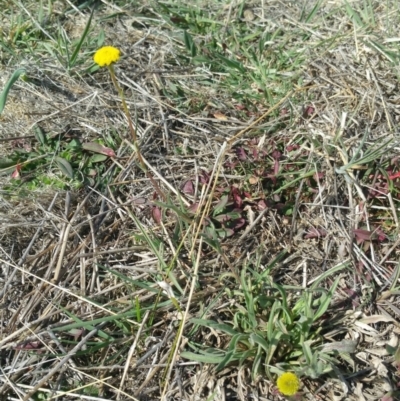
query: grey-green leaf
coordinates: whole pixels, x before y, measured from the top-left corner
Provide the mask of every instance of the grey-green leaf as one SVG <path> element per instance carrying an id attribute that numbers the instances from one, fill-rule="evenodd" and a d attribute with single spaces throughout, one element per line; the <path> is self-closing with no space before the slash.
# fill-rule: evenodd
<path id="1" fill-rule="evenodd" d="M 72 167 L 68 161 L 63 158 L 57 156 L 56 158 L 55 156 L 55 160 L 59 168 L 62 172 L 63 174 L 72 179 L 73 177 L 73 171 Z"/>
<path id="2" fill-rule="evenodd" d="M 16 82 L 21 75 L 25 73 L 25 69 L 21 68 L 20 68 L 15 71 L 7 82 L 3 90 L 0 95 L 0 114 L 3 112 L 9 92 L 14 83 Z"/>

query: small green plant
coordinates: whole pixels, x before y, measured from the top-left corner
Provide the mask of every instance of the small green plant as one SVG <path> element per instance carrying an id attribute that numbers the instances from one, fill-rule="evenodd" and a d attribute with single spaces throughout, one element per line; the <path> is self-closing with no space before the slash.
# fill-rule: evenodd
<path id="1" fill-rule="evenodd" d="M 115 157 L 114 151 L 98 142 L 90 142 L 82 143 L 78 137 L 67 138 L 64 134 L 50 135 L 45 133 L 40 127 L 35 127 L 36 144 L 32 145 L 27 141 L 14 142 L 12 152 L 9 156 L 0 160 L 0 175 L 8 174 L 13 179 L 2 189 L 9 190 L 23 186 L 29 190 L 34 190 L 42 187 L 51 186 L 59 189 L 78 188 L 84 184 L 94 185 L 102 179 L 102 174 L 105 168 L 108 157 Z"/>
<path id="2" fill-rule="evenodd" d="M 327 313 L 340 278 L 336 278 L 328 290 L 322 288 L 319 283 L 329 275 L 323 276 L 307 289 L 292 287 L 275 283 L 270 276 L 271 268 L 275 265 L 276 259 L 262 275 L 247 269 L 242 270 L 240 287 L 230 295 L 238 306 L 229 323 L 218 323 L 212 320 L 195 318 L 191 320 L 195 327 L 208 327 L 228 335 L 229 340 L 225 350 L 210 348 L 206 349 L 193 343 L 189 344 L 196 352 L 183 352 L 182 357 L 198 361 L 217 364 L 217 370 L 222 370 L 228 365 L 234 363 L 251 365 L 253 379 L 262 374 L 272 379 L 272 375 L 280 375 L 284 372 L 293 371 L 298 377 L 307 376 L 315 379 L 333 370 L 339 363 L 334 352 L 325 347 L 323 333 L 329 326 L 329 317 Z M 330 274 L 346 267 L 345 265 L 338 265 Z M 299 296 L 293 297 L 296 292 Z"/>

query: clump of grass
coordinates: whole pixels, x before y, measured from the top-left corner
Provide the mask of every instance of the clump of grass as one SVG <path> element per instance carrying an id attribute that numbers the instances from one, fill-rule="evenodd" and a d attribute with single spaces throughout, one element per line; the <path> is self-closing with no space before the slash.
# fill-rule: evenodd
<path id="1" fill-rule="evenodd" d="M 249 268 L 242 271 L 239 289 L 228 292 L 230 297 L 236 300 L 237 307 L 233 310 L 231 319 L 222 318 L 223 323 L 207 319 L 192 319 L 194 337 L 203 332 L 202 326 L 223 332 L 228 337 L 226 349 L 205 347 L 193 341 L 188 346 L 198 352 L 184 352 L 182 356 L 195 361 L 217 364 L 216 369 L 220 371 L 233 363 L 251 366 L 252 377 L 255 381 L 259 375 L 265 375 L 270 378 L 274 375 L 289 371 L 295 372 L 298 377 L 309 377 L 315 379 L 336 369 L 341 363 L 337 358 L 342 353 L 325 349 L 326 341 L 322 334 L 332 329 L 328 310 L 340 279 L 340 277 L 335 278 L 328 291 L 320 286 L 325 278 L 347 268 L 346 264 L 337 266 L 314 282 L 308 290 L 275 283 L 271 276 L 271 272 L 277 261 L 275 260 L 261 273 Z M 294 291 L 300 296 L 293 297 Z M 348 349 L 344 353 L 353 352 Z"/>

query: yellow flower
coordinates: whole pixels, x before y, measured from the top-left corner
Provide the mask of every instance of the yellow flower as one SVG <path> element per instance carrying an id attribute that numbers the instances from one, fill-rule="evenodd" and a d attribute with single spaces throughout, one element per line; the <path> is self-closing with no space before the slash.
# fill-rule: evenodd
<path id="1" fill-rule="evenodd" d="M 277 380 L 277 386 L 279 390 L 283 395 L 290 396 L 295 395 L 298 391 L 300 386 L 300 382 L 298 377 L 293 373 L 289 372 L 284 372 Z"/>
<path id="2" fill-rule="evenodd" d="M 105 46 L 96 51 L 93 58 L 95 63 L 99 65 L 100 67 L 107 66 L 108 66 L 114 62 L 118 61 L 120 57 L 120 50 L 112 46 Z"/>

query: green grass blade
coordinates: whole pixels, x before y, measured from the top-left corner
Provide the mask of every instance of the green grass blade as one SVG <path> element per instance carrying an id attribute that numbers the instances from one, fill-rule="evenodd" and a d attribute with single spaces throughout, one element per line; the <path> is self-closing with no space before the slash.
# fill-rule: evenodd
<path id="1" fill-rule="evenodd" d="M 73 67 L 75 65 L 77 57 L 88 34 L 93 16 L 94 15 L 95 7 L 93 7 L 91 14 L 86 25 L 83 33 L 71 56 L 69 62 L 69 68 Z"/>
<path id="2" fill-rule="evenodd" d="M 318 0 L 314 7 L 312 9 L 310 13 L 306 16 L 305 15 L 304 10 L 303 8 L 302 14 L 300 20 L 306 22 L 304 23 L 309 23 L 314 17 L 318 10 L 322 2 L 322 0 Z M 305 4 L 307 4 L 306 2 Z"/>
<path id="3" fill-rule="evenodd" d="M 195 57 L 197 54 L 197 49 L 195 44 L 193 40 L 191 35 L 185 30 L 184 33 L 184 42 L 187 49 L 190 53 L 191 57 Z"/>
<path id="4" fill-rule="evenodd" d="M 347 1 L 345 1 L 346 7 L 346 11 L 350 19 L 360 27 L 363 27 L 364 25 L 359 14 L 355 11 Z"/>
<path id="5" fill-rule="evenodd" d="M 328 293 L 321 296 L 321 304 L 320 304 L 318 309 L 314 316 L 314 322 L 318 319 L 325 313 L 328 308 L 338 285 L 339 281 L 341 277 L 339 275 L 335 280 Z"/>
<path id="6" fill-rule="evenodd" d="M 341 263 L 333 267 L 319 276 L 313 283 L 311 286 L 310 291 L 315 291 L 319 284 L 328 277 L 340 271 L 349 267 L 350 262 L 345 262 L 347 263 Z"/>
<path id="7" fill-rule="evenodd" d="M 26 72 L 24 68 L 20 68 L 16 70 L 15 70 L 11 77 L 10 78 L 7 82 L 3 90 L 0 95 L 0 114 L 3 112 L 9 92 L 11 88 L 21 75 L 22 75 Z"/>
<path id="8" fill-rule="evenodd" d="M 193 319 L 190 320 L 190 322 L 195 324 L 207 327 L 210 327 L 217 330 L 220 330 L 226 333 L 231 335 L 235 335 L 240 334 L 235 330 L 230 325 L 217 323 L 211 320 L 193 318 Z"/>

